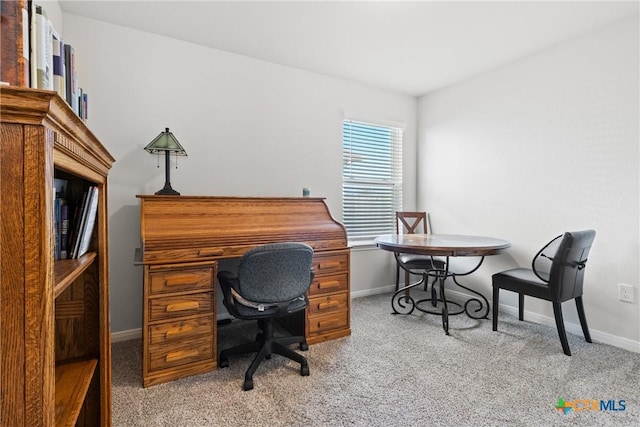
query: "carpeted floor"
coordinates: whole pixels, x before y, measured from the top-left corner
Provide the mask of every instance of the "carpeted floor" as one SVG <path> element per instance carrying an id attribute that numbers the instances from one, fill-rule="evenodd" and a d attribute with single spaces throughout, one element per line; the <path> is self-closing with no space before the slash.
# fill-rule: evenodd
<path id="1" fill-rule="evenodd" d="M 233 358 L 228 368 L 147 388 L 141 386 L 141 344 L 139 340 L 116 343 L 113 347 L 113 426 L 121 426 L 567 426 L 640 426 L 640 354 L 597 343 L 587 344 L 582 336 L 568 335 L 573 357 L 564 356 L 555 329 L 506 316 L 500 317 L 499 332 L 492 332 L 490 320 L 474 320 L 461 315 L 450 319 L 450 337 L 444 334 L 439 317 L 427 314 L 391 315 L 390 293 L 352 300 L 352 336 L 311 346 L 305 354 L 309 361 L 311 376 L 299 376 L 299 366 L 277 355 L 262 365 L 254 377 L 255 390 L 242 392 L 244 372 L 250 362 L 249 356 Z M 256 328 L 252 322 L 235 322 L 219 327 L 219 350 L 254 337 Z M 607 410 L 572 410 L 565 414 L 555 408 L 560 397 L 569 402 L 584 400 L 607 401 Z"/>

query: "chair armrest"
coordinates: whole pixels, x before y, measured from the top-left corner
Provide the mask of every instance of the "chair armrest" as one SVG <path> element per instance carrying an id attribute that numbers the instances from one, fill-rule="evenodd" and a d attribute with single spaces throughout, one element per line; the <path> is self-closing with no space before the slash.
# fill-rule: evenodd
<path id="1" fill-rule="evenodd" d="M 223 302 L 225 306 L 230 311 L 237 311 L 235 308 L 235 300 L 231 292 L 231 289 L 237 287 L 238 279 L 232 272 L 228 271 L 220 271 L 217 276 L 223 295 Z"/>

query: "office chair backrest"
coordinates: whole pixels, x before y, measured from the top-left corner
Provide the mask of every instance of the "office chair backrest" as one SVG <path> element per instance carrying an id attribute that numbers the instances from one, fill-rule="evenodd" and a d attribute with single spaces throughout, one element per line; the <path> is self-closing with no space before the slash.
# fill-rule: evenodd
<path id="1" fill-rule="evenodd" d="M 427 234 L 431 233 L 429 221 L 428 213 L 424 212 L 408 212 L 398 211 L 396 214 L 396 234 L 409 234 L 422 233 Z"/>
<path id="2" fill-rule="evenodd" d="M 585 230 L 574 232 L 565 232 L 561 240 L 555 253 L 549 274 L 549 283 L 552 298 L 557 301 L 565 301 L 582 295 L 583 291 L 583 281 L 585 268 L 589 252 L 595 237 L 595 230 Z"/>
<path id="3" fill-rule="evenodd" d="M 310 287 L 313 251 L 311 247 L 303 243 L 275 243 L 256 247 L 248 251 L 241 257 L 238 268 L 238 293 L 248 300 L 263 303 L 274 303 L 290 301 L 305 294 Z"/>

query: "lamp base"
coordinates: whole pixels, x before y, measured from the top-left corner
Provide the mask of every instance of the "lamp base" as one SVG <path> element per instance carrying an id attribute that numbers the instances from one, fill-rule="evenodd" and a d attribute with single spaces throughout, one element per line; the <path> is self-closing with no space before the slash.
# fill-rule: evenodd
<path id="1" fill-rule="evenodd" d="M 181 194 L 176 191 L 171 187 L 170 178 L 170 166 L 169 151 L 165 151 L 165 183 L 162 189 L 155 193 L 157 195 L 175 195 L 179 196 Z"/>
<path id="2" fill-rule="evenodd" d="M 155 193 L 155 195 L 175 195 L 179 196 L 181 194 L 172 188 L 170 184 L 165 184 L 165 186 L 160 190 Z"/>

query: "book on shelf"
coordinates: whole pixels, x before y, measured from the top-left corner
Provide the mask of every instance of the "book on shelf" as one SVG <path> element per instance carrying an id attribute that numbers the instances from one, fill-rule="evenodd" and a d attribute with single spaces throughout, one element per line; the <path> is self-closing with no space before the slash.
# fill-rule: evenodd
<path id="1" fill-rule="evenodd" d="M 86 218 L 86 223 L 83 230 L 81 237 L 79 249 L 77 255 L 77 257 L 81 256 L 88 251 L 95 224 L 97 214 L 98 198 L 98 191 L 99 191 L 97 186 L 93 186 L 91 189 L 91 196 L 90 201 L 88 205 L 88 210 Z"/>
<path id="2" fill-rule="evenodd" d="M 91 186 L 83 197 L 83 204 L 78 219 L 78 224 L 77 232 L 74 237 L 73 246 L 71 254 L 71 258 L 75 259 L 78 258 L 88 251 L 95 224 L 98 201 L 98 187 L 94 186 Z"/>
<path id="3" fill-rule="evenodd" d="M 78 114 L 80 118 L 86 121 L 88 117 L 88 94 L 81 88 L 79 88 L 79 94 L 78 99 L 79 101 Z"/>
<path id="4" fill-rule="evenodd" d="M 52 32 L 52 47 L 53 69 L 53 88 L 64 100 L 66 96 L 65 77 L 64 50 L 64 44 L 59 34 L 54 29 Z"/>
<path id="5" fill-rule="evenodd" d="M 55 229 L 54 254 L 54 259 L 64 259 L 68 258 L 68 234 L 69 216 L 68 203 L 67 199 L 61 196 L 56 196 L 54 204 L 54 225 Z"/>
<path id="6" fill-rule="evenodd" d="M 74 50 L 72 46 L 68 44 L 63 45 L 64 50 L 65 78 L 65 86 L 66 96 L 65 98 L 68 104 L 73 107 L 73 100 L 75 96 L 74 83 L 75 85 L 75 54 Z"/>
<path id="7" fill-rule="evenodd" d="M 69 256 L 68 249 L 69 225 L 70 221 L 69 214 L 69 205 L 66 199 L 62 199 L 61 205 L 60 220 L 60 259 L 67 259 Z"/>
<path id="8" fill-rule="evenodd" d="M 37 71 L 36 82 L 39 89 L 53 90 L 53 63 L 52 40 L 52 26 L 43 7 L 36 4 L 36 16 L 35 20 L 36 30 L 36 50 L 37 54 L 36 59 Z"/>
<path id="9" fill-rule="evenodd" d="M 28 5 L 25 0 L 18 0 L 16 1 L 1 1 L 0 6 L 1 17 L 0 24 L 0 63 L 2 64 L 0 68 L 0 81 L 8 83 L 15 86 L 25 87 L 29 87 L 30 69 L 29 20 Z"/>
<path id="10" fill-rule="evenodd" d="M 73 213 L 71 217 L 70 226 L 69 236 L 68 241 L 68 258 L 73 258 L 76 251 L 76 247 L 77 237 L 80 232 L 81 225 L 82 221 L 82 213 L 85 207 L 87 200 L 87 193 L 85 190 L 80 197 L 76 199 L 76 202 L 73 208 Z"/>
<path id="11" fill-rule="evenodd" d="M 27 1 L 28 21 L 29 47 L 30 68 L 29 87 L 33 88 L 37 88 L 37 78 L 36 80 L 37 72 L 37 45 L 36 41 L 37 37 L 36 15 L 36 5 L 34 1 L 30 0 Z"/>
<path id="12" fill-rule="evenodd" d="M 54 260 L 60 259 L 60 229 L 61 223 L 60 202 L 60 198 L 56 196 L 54 199 Z"/>
<path id="13" fill-rule="evenodd" d="M 65 218 L 68 222 L 67 207 L 67 198 L 66 200 L 68 181 L 63 179 L 54 178 L 54 184 L 53 188 L 54 196 L 54 258 L 56 260 L 65 258 L 67 257 L 63 255 L 62 248 L 67 245 L 63 242 L 67 235 L 63 235 L 63 230 Z"/>

